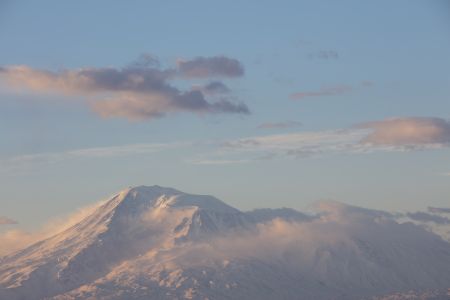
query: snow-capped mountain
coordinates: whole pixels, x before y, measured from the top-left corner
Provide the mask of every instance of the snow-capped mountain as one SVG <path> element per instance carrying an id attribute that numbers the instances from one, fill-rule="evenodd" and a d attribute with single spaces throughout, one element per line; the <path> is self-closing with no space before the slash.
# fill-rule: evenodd
<path id="1" fill-rule="evenodd" d="M 191 195 L 173 189 L 156 186 L 125 189 L 102 204 L 73 226 L 49 238 L 0 259 L 0 299 L 269 299 L 362 299 L 413 290 L 422 291 L 450 288 L 450 243 L 412 223 L 397 223 L 388 213 L 359 208 L 337 203 L 322 203 L 317 215 L 306 214 L 290 209 L 261 209 L 250 212 L 242 212 L 211 196 Z"/>

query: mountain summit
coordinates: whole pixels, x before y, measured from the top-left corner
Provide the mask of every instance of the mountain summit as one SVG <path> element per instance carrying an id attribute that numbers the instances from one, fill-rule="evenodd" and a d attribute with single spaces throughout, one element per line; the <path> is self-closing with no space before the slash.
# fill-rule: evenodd
<path id="1" fill-rule="evenodd" d="M 99 205 L 73 226 L 49 238 L 0 259 L 0 299 L 283 299 L 358 299 L 413 289 L 420 291 L 449 288 L 450 278 L 450 243 L 412 223 L 398 224 L 389 214 L 335 203 L 326 203 L 316 215 L 305 214 L 291 209 L 261 209 L 250 212 L 242 212 L 211 196 L 187 194 L 174 189 L 157 186 L 141 186 L 123 190 Z"/>

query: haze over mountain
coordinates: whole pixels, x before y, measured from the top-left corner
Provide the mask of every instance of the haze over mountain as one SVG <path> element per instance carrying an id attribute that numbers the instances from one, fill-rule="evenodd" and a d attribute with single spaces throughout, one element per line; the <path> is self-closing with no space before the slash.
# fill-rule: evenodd
<path id="1" fill-rule="evenodd" d="M 446 299 L 446 289 L 450 287 L 450 244 L 439 236 L 411 222 L 399 222 L 395 216 L 387 212 L 365 209 L 334 202 L 324 202 L 317 206 L 317 214 L 305 214 L 292 209 L 261 209 L 248 212 L 242 212 L 211 196 L 187 194 L 174 189 L 157 186 L 143 186 L 124 190 L 97 206 L 88 214 L 60 233 L 0 258 L 0 299 L 250 299 L 367 299 L 394 293 L 428 293 L 430 299 Z"/>

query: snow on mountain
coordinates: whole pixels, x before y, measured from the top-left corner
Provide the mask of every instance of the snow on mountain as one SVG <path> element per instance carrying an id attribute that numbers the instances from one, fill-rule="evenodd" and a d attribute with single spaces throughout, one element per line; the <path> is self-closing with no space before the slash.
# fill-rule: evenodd
<path id="1" fill-rule="evenodd" d="M 387 213 L 359 208 L 331 202 L 322 204 L 317 215 L 312 216 L 290 209 L 262 209 L 244 213 L 211 196 L 191 195 L 173 189 L 156 186 L 124 189 L 75 225 L 49 238 L 0 259 L 0 299 L 249 299 L 360 299 L 411 290 L 441 290 L 450 287 L 450 243 L 412 223 L 399 223 Z"/>

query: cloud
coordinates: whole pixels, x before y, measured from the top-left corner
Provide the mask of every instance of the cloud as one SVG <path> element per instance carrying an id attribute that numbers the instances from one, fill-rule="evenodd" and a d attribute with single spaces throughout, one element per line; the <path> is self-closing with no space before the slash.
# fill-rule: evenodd
<path id="1" fill-rule="evenodd" d="M 197 57 L 191 60 L 179 60 L 177 64 L 179 73 L 184 77 L 191 78 L 225 77 L 239 77 L 244 75 L 244 69 L 242 65 L 238 60 L 230 58 L 223 56 L 216 56 L 212 57 Z"/>
<path id="2" fill-rule="evenodd" d="M 450 208 L 442 208 L 428 207 L 428 212 L 424 212 L 420 211 L 416 212 L 399 213 L 396 215 L 396 219 L 401 222 L 410 222 L 420 226 L 425 229 L 429 231 L 434 233 L 439 236 L 445 241 L 450 242 L 450 219 L 444 214 L 450 214 Z"/>
<path id="3" fill-rule="evenodd" d="M 358 143 L 368 132 L 364 130 L 331 130 L 329 131 L 294 133 L 251 137 L 227 141 L 221 144 L 221 154 L 238 154 L 242 156 L 265 157 L 269 154 L 269 157 L 282 156 L 301 157 L 305 157 L 314 155 L 351 152 L 362 152 L 370 150 Z"/>
<path id="4" fill-rule="evenodd" d="M 302 126 L 302 124 L 301 122 L 293 121 L 287 121 L 283 122 L 269 122 L 263 123 L 257 126 L 257 128 L 262 129 L 282 129 L 298 127 Z"/>
<path id="5" fill-rule="evenodd" d="M 166 80 L 172 76 L 173 70 L 161 70 L 153 68 L 125 68 L 121 69 L 111 68 L 85 68 L 74 70 L 63 70 L 55 72 L 51 71 L 35 69 L 25 66 L 12 66 L 0 68 L 0 75 L 4 77 L 12 84 L 21 87 L 29 88 L 36 91 L 53 92 L 62 92 L 72 94 L 78 94 L 87 95 L 99 92 L 158 92 L 162 93 L 171 91 L 175 93 L 176 89 L 167 84 Z"/>
<path id="6" fill-rule="evenodd" d="M 450 224 L 450 219 L 438 215 L 426 213 L 427 212 L 416 212 L 414 213 L 409 213 L 405 214 L 410 218 L 417 221 L 426 222 L 432 222 L 438 224 Z"/>
<path id="7" fill-rule="evenodd" d="M 200 85 L 193 86 L 192 90 L 198 90 L 202 91 L 205 95 L 209 95 L 226 94 L 230 92 L 231 91 L 223 82 L 217 81 L 213 81 L 203 86 L 198 86 Z"/>
<path id="8" fill-rule="evenodd" d="M 8 172 L 18 170 L 25 170 L 31 167 L 53 164 L 65 161 L 77 159 L 108 158 L 142 155 L 154 153 L 166 150 L 188 146 L 190 143 L 177 142 L 179 143 L 160 143 L 134 144 L 117 146 L 97 147 L 70 150 L 59 152 L 53 152 L 19 155 L 0 160 L 0 170 L 3 172 Z"/>
<path id="9" fill-rule="evenodd" d="M 428 211 L 432 213 L 443 214 L 450 214 L 450 208 L 444 208 L 432 207 L 428 207 Z"/>
<path id="10" fill-rule="evenodd" d="M 17 221 L 14 220 L 4 216 L 0 216 L 0 225 L 9 225 L 18 224 Z"/>
<path id="11" fill-rule="evenodd" d="M 22 249 L 32 244 L 52 236 L 67 229 L 76 224 L 92 213 L 96 209 L 101 205 L 105 203 L 105 200 L 89 205 L 78 209 L 73 213 L 51 219 L 38 229 L 31 231 L 19 230 L 21 229 L 8 230 L 4 232 L 0 232 L 0 256 Z"/>
<path id="12" fill-rule="evenodd" d="M 367 128 L 373 130 L 362 142 L 376 145 L 385 145 L 404 146 L 419 147 L 424 145 L 437 144 L 446 144 L 450 143 L 450 122 L 447 120 L 439 118 L 419 117 L 407 117 L 403 118 L 393 118 L 380 121 L 364 123 L 358 126 L 361 128 Z"/>
<path id="13" fill-rule="evenodd" d="M 414 118 L 390 119 L 361 124 L 345 129 L 330 130 L 311 132 L 301 132 L 248 137 L 221 142 L 215 152 L 211 153 L 208 156 L 198 160 L 238 161 L 242 160 L 251 161 L 286 157 L 303 158 L 307 157 L 340 154 L 357 154 L 379 152 L 402 152 L 420 150 L 445 148 L 450 146 L 450 137 L 448 129 L 448 121 L 436 118 Z"/>
<path id="14" fill-rule="evenodd" d="M 200 91 L 190 91 L 182 93 L 174 94 L 169 96 L 164 94 L 141 95 L 131 94 L 122 94 L 120 97 L 96 102 L 92 105 L 94 111 L 104 118 L 117 117 L 123 117 L 132 120 L 143 120 L 163 117 L 168 113 L 180 112 L 184 111 L 193 112 L 198 114 L 221 113 L 250 114 L 249 108 L 243 103 L 234 103 L 225 98 L 219 100 L 211 103 L 206 100 L 204 94 Z"/>
<path id="15" fill-rule="evenodd" d="M 374 265 L 386 265 L 397 270 L 408 265 L 407 257 L 418 257 L 424 263 L 428 257 L 420 254 L 426 249 L 426 244 L 431 242 L 437 243 L 436 236 L 412 224 L 400 224 L 387 212 L 365 209 L 340 203 L 324 202 L 317 205 L 316 217 L 304 218 L 299 222 L 277 218 L 258 224 L 256 230 L 233 232 L 224 236 L 220 236 L 205 243 L 197 243 L 171 251 L 177 251 L 177 253 L 167 266 L 169 269 L 183 267 L 204 265 L 213 260 L 221 262 L 229 262 L 235 260 L 254 261 L 254 259 L 265 261 L 275 261 L 283 265 L 283 269 L 304 272 L 306 278 L 335 283 L 343 280 L 341 271 L 329 272 L 329 270 L 340 270 L 346 264 L 345 260 L 351 260 L 353 266 L 358 266 L 372 270 Z M 393 245 L 404 245 L 406 253 L 401 251 L 394 254 L 391 250 Z M 160 257 L 156 257 L 154 261 L 163 261 Z M 391 253 L 388 258 L 384 253 Z"/>
<path id="16" fill-rule="evenodd" d="M 61 94 L 82 96 L 96 113 L 103 117 L 122 117 L 132 120 L 147 120 L 162 117 L 169 113 L 188 112 L 199 114 L 217 113 L 240 114 L 249 114 L 249 109 L 244 103 L 232 101 L 228 98 L 212 99 L 208 97 L 213 93 L 224 92 L 227 88 L 223 83 L 215 82 L 207 84 L 203 90 L 193 90 L 183 91 L 174 86 L 171 82 L 179 76 L 187 77 L 187 74 L 196 73 L 203 69 L 204 78 L 220 75 L 233 75 L 235 65 L 241 66 L 237 60 L 224 57 L 200 58 L 180 63 L 180 71 L 172 68 L 160 69 L 158 61 L 150 55 L 143 55 L 135 62 L 124 68 L 91 68 L 93 67 L 71 70 L 52 71 L 35 69 L 25 66 L 18 66 L 0 67 L 0 77 L 9 82 L 12 86 L 29 89 L 40 92 L 63 93 Z"/>
<path id="17" fill-rule="evenodd" d="M 217 159 L 210 159 L 212 160 L 204 159 L 195 159 L 187 161 L 192 164 L 203 165 L 219 165 L 238 164 L 251 162 L 249 160 L 241 159 L 242 160 L 236 159 L 223 160 Z"/>
<path id="18" fill-rule="evenodd" d="M 301 100 L 305 98 L 315 97 L 332 96 L 342 95 L 348 93 L 352 91 L 352 87 L 345 85 L 340 85 L 338 86 L 330 87 L 326 87 L 321 89 L 317 91 L 312 91 L 298 92 L 291 95 L 290 98 L 294 100 Z"/>
<path id="19" fill-rule="evenodd" d="M 337 51 L 333 50 L 319 50 L 321 51 L 313 52 L 309 53 L 308 56 L 309 59 L 313 59 L 330 60 L 335 60 L 339 58 L 339 54 Z"/>

